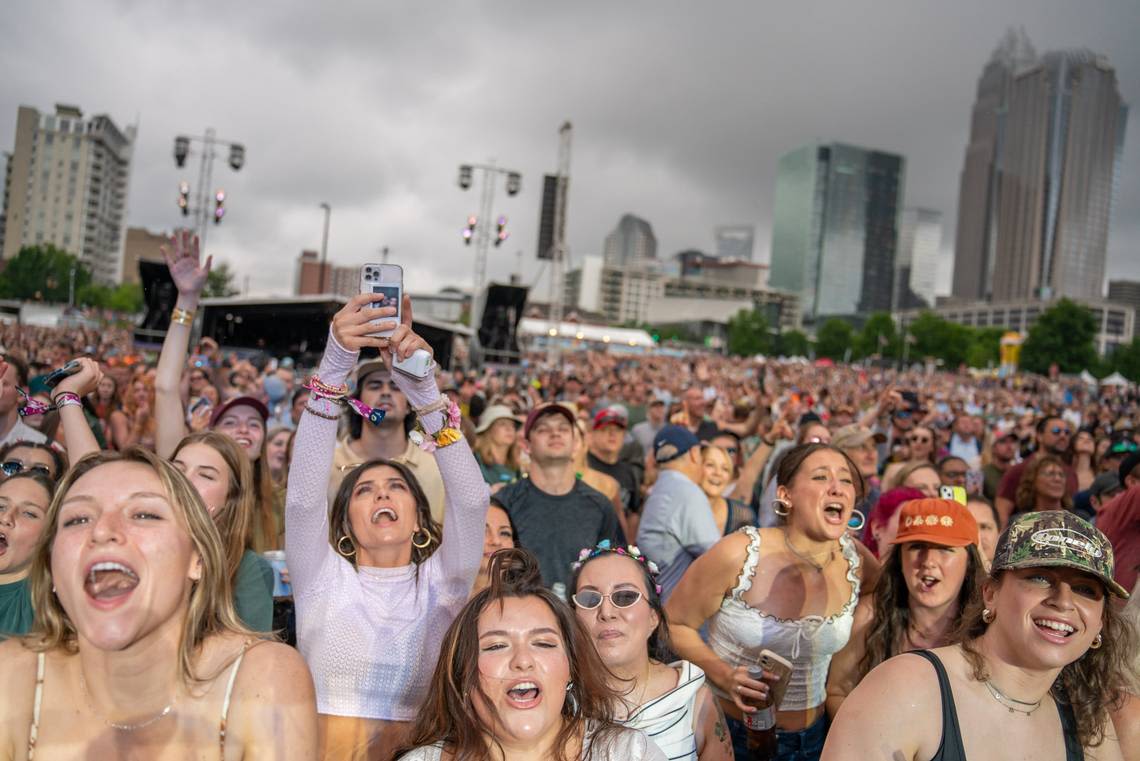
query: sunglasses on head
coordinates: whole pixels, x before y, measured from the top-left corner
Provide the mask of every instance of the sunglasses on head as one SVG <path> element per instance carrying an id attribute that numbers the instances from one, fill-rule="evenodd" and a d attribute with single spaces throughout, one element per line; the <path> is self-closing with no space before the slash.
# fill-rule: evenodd
<path id="1" fill-rule="evenodd" d="M 598 608 L 604 599 L 608 598 L 613 606 L 617 608 L 628 608 L 639 602 L 643 596 L 640 590 L 633 589 L 621 589 L 607 595 L 594 590 L 582 590 L 571 596 L 576 606 L 583 609 L 590 610 Z"/>
<path id="2" fill-rule="evenodd" d="M 10 477 L 24 471 L 39 473 L 47 477 L 51 478 L 51 472 L 49 468 L 42 464 L 34 464 L 29 466 L 19 461 L 12 460 L 0 463 L 0 469 L 6 476 Z"/>

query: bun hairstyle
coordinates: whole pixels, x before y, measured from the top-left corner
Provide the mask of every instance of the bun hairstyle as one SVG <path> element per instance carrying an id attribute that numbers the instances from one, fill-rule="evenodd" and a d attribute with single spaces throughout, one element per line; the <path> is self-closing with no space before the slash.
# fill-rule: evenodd
<path id="1" fill-rule="evenodd" d="M 561 712 L 562 724 L 552 748 L 556 761 L 571 761 L 571 741 L 583 738 L 588 723 L 594 732 L 589 754 L 581 758 L 601 758 L 621 727 L 613 722 L 613 708 L 619 696 L 607 686 L 608 672 L 589 637 L 568 605 L 543 585 L 538 560 L 529 552 L 518 547 L 496 551 L 489 562 L 489 586 L 475 594 L 465 605 L 447 630 L 425 699 L 406 744 L 394 753 L 395 758 L 417 747 L 443 742 L 455 759 L 492 759 L 488 741 L 495 743 L 497 716 L 489 727 L 483 724 L 476 711 L 477 702 L 494 715 L 493 703 L 480 686 L 479 657 L 479 618 L 496 602 L 501 610 L 507 599 L 539 598 L 555 616 L 569 666 L 570 679 Z"/>

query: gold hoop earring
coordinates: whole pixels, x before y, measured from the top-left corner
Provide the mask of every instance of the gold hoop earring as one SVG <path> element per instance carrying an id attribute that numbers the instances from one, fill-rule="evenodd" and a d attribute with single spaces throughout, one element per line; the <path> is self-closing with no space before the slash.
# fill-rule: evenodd
<path id="1" fill-rule="evenodd" d="M 987 624 L 991 624 L 995 620 L 996 616 L 995 612 L 988 609 L 983 609 L 982 615 L 982 619 L 983 623 Z"/>
<path id="2" fill-rule="evenodd" d="M 1103 642 L 1102 636 L 1099 632 L 1094 639 L 1090 644 L 1090 649 L 1098 649 L 1102 646 Z"/>
<path id="3" fill-rule="evenodd" d="M 414 532 L 411 539 L 413 546 L 419 549 L 424 549 L 428 547 L 432 544 L 434 537 L 426 530 L 421 529 L 420 531 Z M 421 543 L 416 541 L 416 535 L 422 532 L 425 537 L 424 541 Z"/>
<path id="4" fill-rule="evenodd" d="M 778 516 L 784 518 L 789 516 L 791 512 L 791 505 L 785 500 L 781 498 L 777 498 L 773 500 L 773 512 Z M 779 510 L 782 505 L 783 511 Z"/>
<path id="5" fill-rule="evenodd" d="M 338 541 L 336 546 L 339 554 L 347 558 L 354 556 L 356 552 L 356 549 L 351 538 L 347 535 L 343 535 Z M 350 552 L 343 549 L 343 541 L 348 540 L 350 544 Z"/>

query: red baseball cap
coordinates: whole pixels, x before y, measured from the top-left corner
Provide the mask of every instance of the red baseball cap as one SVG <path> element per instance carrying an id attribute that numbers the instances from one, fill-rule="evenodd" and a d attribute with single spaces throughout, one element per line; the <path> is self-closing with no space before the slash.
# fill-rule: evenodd
<path id="1" fill-rule="evenodd" d="M 606 425 L 616 425 L 624 429 L 628 427 L 628 417 L 624 411 L 619 408 L 610 406 L 601 410 L 594 416 L 592 427 L 594 431 Z"/>
<path id="2" fill-rule="evenodd" d="M 218 422 L 226 412 L 235 407 L 240 406 L 248 406 L 254 409 L 262 419 L 263 423 L 269 419 L 269 411 L 265 404 L 256 398 L 249 396 L 238 396 L 218 406 L 214 411 L 210 419 L 209 426 L 211 428 L 215 427 Z"/>

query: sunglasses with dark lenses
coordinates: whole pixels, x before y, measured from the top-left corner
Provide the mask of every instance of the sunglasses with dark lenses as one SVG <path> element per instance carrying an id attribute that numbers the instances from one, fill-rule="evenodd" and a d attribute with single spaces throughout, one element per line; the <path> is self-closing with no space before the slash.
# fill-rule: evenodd
<path id="1" fill-rule="evenodd" d="M 46 477 L 51 477 L 51 472 L 49 468 L 42 464 L 35 464 L 28 466 L 21 462 L 12 460 L 0 463 L 0 469 L 6 476 L 11 477 L 26 470 L 27 471 L 40 474 Z"/>
<path id="2" fill-rule="evenodd" d="M 1055 426 L 1050 428 L 1050 432 L 1054 435 L 1070 435 L 1072 434 L 1071 430 L 1066 427 Z"/>
<path id="3" fill-rule="evenodd" d="M 582 590 L 572 596 L 573 601 L 577 607 L 589 610 L 598 608 L 604 599 L 608 598 L 613 606 L 617 608 L 628 608 L 639 602 L 643 596 L 641 591 L 633 589 L 622 589 L 607 595 L 594 590 Z"/>
<path id="4" fill-rule="evenodd" d="M 738 452 L 740 450 L 736 447 L 725 447 L 724 449 L 726 453 L 731 456 L 735 456 Z"/>
<path id="5" fill-rule="evenodd" d="M 915 436 L 906 438 L 909 443 L 931 443 L 931 438 L 923 436 L 921 437 Z"/>

